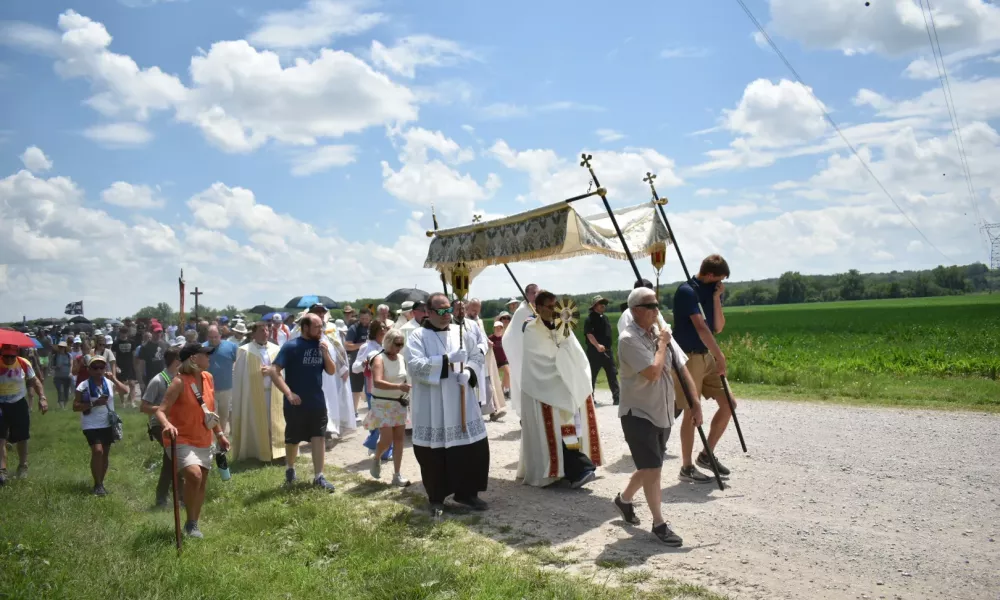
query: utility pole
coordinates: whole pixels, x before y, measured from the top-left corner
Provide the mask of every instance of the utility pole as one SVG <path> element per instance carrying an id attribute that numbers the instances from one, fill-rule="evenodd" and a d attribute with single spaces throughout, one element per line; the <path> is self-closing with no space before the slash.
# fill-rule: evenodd
<path id="1" fill-rule="evenodd" d="M 995 272 L 1000 270 L 1000 223 L 995 223 L 991 224 L 984 224 L 982 229 L 987 235 L 989 239 L 991 248 L 990 270 Z M 989 290 L 992 294 L 992 286 L 989 284 Z"/>
<path id="2" fill-rule="evenodd" d="M 199 289 L 196 285 L 195 291 L 189 293 L 195 297 L 194 314 L 194 319 L 196 323 L 198 319 L 199 298 L 204 292 L 199 291 Z"/>

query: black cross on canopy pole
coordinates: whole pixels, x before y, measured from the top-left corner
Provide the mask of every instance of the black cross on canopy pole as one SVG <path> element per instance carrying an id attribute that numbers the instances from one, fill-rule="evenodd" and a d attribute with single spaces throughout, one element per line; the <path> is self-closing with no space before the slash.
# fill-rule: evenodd
<path id="1" fill-rule="evenodd" d="M 691 281 L 691 276 L 680 250 L 678 243 L 663 207 L 666 203 L 665 199 L 661 200 L 655 188 L 654 181 L 657 175 L 647 172 L 646 177 L 642 180 L 648 183 L 651 189 L 655 203 L 666 226 L 685 275 L 687 281 Z M 746 454 L 748 450 L 741 429 L 736 412 L 736 403 L 726 376 L 722 374 L 721 379 L 730 409 L 734 425 L 736 429 L 742 449 Z M 698 306 L 702 317 L 707 322 L 705 310 L 699 299 Z M 714 333 L 709 329 L 709 333 L 714 337 Z"/>
<path id="2" fill-rule="evenodd" d="M 588 169 L 594 184 L 603 201 L 606 210 L 610 218 L 632 268 L 634 272 L 636 281 L 642 279 L 641 274 L 637 266 L 615 216 L 606 197 L 607 191 L 601 185 L 590 163 L 592 156 L 585 153 L 581 155 L 582 160 L 580 166 Z M 714 454 L 710 447 L 702 427 L 698 425 L 697 429 L 706 452 L 709 456 L 715 477 L 720 491 L 725 489 Z M 679 362 L 680 358 L 674 355 L 673 367 L 674 371 L 686 397 L 690 402 L 701 401 L 696 399 L 686 380 L 683 376 L 682 366 Z"/>

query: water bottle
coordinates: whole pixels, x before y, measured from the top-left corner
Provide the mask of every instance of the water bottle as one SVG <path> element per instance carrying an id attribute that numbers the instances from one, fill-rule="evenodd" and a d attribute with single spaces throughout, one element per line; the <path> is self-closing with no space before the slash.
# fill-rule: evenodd
<path id="1" fill-rule="evenodd" d="M 231 476 L 227 458 L 224 452 L 215 453 L 215 458 L 216 464 L 220 472 L 221 477 L 223 481 L 227 481 L 231 479 Z"/>

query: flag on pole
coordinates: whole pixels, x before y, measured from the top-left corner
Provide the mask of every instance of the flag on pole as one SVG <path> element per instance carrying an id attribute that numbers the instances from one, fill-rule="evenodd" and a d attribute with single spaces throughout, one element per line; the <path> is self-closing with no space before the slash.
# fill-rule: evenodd
<path id="1" fill-rule="evenodd" d="M 65 314 L 72 315 L 84 315 L 83 300 L 75 302 L 72 302 L 66 305 L 65 310 Z"/>

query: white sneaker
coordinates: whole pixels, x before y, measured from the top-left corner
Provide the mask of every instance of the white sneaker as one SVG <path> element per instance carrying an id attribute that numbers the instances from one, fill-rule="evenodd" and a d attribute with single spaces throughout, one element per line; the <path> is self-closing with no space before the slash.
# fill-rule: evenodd
<path id="1" fill-rule="evenodd" d="M 372 460 L 372 466 L 370 469 L 370 473 L 374 479 L 380 479 L 381 469 L 381 462 L 379 457 L 375 456 Z"/>
<path id="2" fill-rule="evenodd" d="M 404 488 L 410 486 L 410 481 L 402 477 L 400 473 L 394 473 L 392 481 L 392 485 L 396 487 L 400 487 Z"/>

